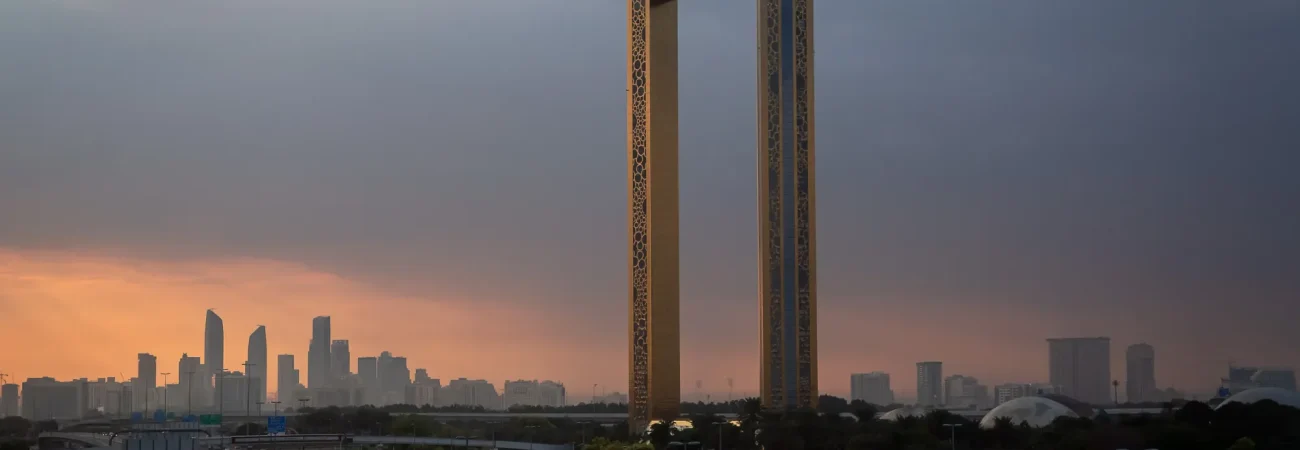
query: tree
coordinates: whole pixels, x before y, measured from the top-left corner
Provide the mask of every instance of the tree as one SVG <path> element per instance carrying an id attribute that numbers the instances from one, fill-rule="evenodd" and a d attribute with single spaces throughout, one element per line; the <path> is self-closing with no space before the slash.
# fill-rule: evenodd
<path id="1" fill-rule="evenodd" d="M 672 426 L 670 422 L 661 421 L 651 425 L 649 435 L 649 440 L 656 450 L 664 450 L 672 439 Z"/>
<path id="2" fill-rule="evenodd" d="M 1247 437 L 1242 437 L 1235 442 L 1228 450 L 1254 450 L 1256 447 L 1254 441 Z"/>

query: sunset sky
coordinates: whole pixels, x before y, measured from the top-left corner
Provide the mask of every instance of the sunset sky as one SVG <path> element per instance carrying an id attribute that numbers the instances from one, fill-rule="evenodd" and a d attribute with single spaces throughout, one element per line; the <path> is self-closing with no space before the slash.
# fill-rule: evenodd
<path id="1" fill-rule="evenodd" d="M 204 310 L 214 308 L 224 318 L 228 366 L 244 360 L 249 333 L 266 324 L 270 355 L 293 352 L 304 370 L 312 316 L 331 315 L 335 339 L 349 339 L 353 358 L 389 350 L 438 378 L 553 379 L 567 383 L 571 399 L 584 400 L 594 383 L 610 391 L 627 391 L 625 67 L 625 5 L 612 0 L 248 0 L 189 2 L 90 0 L 0 0 L 0 353 L 0 371 L 14 378 L 134 376 L 137 352 L 157 354 L 161 371 L 175 372 L 181 352 L 202 355 Z M 888 371 L 900 396 L 914 395 L 916 361 L 943 360 L 945 374 L 967 374 L 987 383 L 1047 381 L 1047 337 L 1110 336 L 1114 377 L 1123 380 L 1123 348 L 1142 341 L 1156 347 L 1158 384 L 1206 393 L 1231 364 L 1300 365 L 1300 58 L 1300 4 L 1293 0 L 997 2 L 819 0 L 816 4 L 820 384 L 824 392 L 847 396 L 849 372 Z M 717 394 L 733 376 L 737 395 L 754 393 L 758 379 L 755 142 L 755 8 L 750 0 L 680 2 L 682 381 L 689 396 L 697 379 Z"/>

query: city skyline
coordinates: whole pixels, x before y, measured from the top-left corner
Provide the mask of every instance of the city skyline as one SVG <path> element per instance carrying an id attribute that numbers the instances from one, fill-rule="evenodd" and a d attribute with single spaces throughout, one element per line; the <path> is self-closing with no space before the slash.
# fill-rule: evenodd
<path id="1" fill-rule="evenodd" d="M 415 369 L 407 369 L 407 382 L 420 379 L 421 377 L 444 380 L 463 379 L 479 380 L 484 379 L 491 382 L 533 379 L 555 380 L 561 382 L 567 382 L 562 378 L 542 377 L 523 373 L 507 375 L 500 379 L 483 376 L 471 376 L 458 373 L 435 373 L 431 375 L 429 369 L 421 367 L 422 362 L 408 363 L 405 356 L 397 357 L 387 350 L 383 350 L 370 354 L 360 354 L 349 359 L 358 360 L 357 372 L 348 372 L 347 376 L 355 376 L 364 383 L 369 375 L 361 369 L 363 360 L 368 360 L 371 364 L 386 358 L 401 360 L 403 368 L 410 367 Z M 882 375 L 892 394 L 901 402 L 907 403 L 922 402 L 916 387 L 905 383 L 888 385 L 892 373 L 878 370 L 868 373 L 860 371 L 842 373 L 839 379 L 829 378 L 823 381 L 834 389 L 823 394 L 852 399 L 853 383 L 850 379 L 863 375 Z M 918 384 L 924 372 L 928 379 L 932 380 L 935 387 L 933 402 L 942 405 L 946 400 L 947 378 L 942 369 L 943 361 L 923 361 L 912 364 Z M 683 383 L 681 401 L 700 401 L 706 398 L 711 398 L 715 401 L 720 401 L 729 395 L 733 398 L 758 397 L 760 393 L 757 389 L 753 389 L 743 386 L 726 391 L 701 390 L 687 386 Z M 256 370 L 254 376 L 264 376 L 268 380 L 261 383 L 269 389 L 261 392 L 267 395 L 274 393 L 279 396 L 279 389 L 283 384 L 280 373 L 280 364 L 287 360 L 291 365 L 300 353 L 278 353 L 273 371 L 269 368 Z M 1214 377 L 1215 382 L 1207 381 L 1205 386 L 1172 386 L 1156 379 L 1155 384 L 1159 389 L 1170 388 L 1178 388 L 1190 396 L 1206 397 L 1211 396 L 1224 382 L 1218 378 L 1223 375 L 1222 370 L 1239 365 L 1221 366 L 1221 372 Z M 1044 370 L 1042 374 L 1026 372 L 1006 379 L 996 378 L 988 378 L 984 386 L 989 387 L 1006 383 L 1015 385 L 1022 384 L 1039 384 L 1049 386 L 1050 370 Z M 1121 400 L 1129 400 L 1128 378 L 1123 375 L 1133 368 L 1128 364 L 1131 357 L 1130 351 L 1120 355 L 1121 360 L 1120 364 L 1109 363 L 1106 367 L 1117 380 L 1121 380 L 1121 392 L 1125 393 Z M 100 373 L 77 374 L 79 375 L 23 374 L 17 376 L 6 374 L 11 382 L 21 382 L 29 378 L 49 377 L 61 381 L 83 379 L 111 378 L 114 376 Z M 1050 369 L 1051 362 L 1051 351 L 1054 347 L 1054 342 L 1067 341 L 1083 341 L 1108 340 L 1104 337 L 1097 338 L 1058 337 L 1047 339 L 1049 346 L 1045 347 L 1042 364 Z M 155 369 L 155 375 L 166 370 L 157 366 L 160 357 L 151 353 L 143 352 L 136 355 L 137 361 L 132 367 L 139 369 L 131 374 L 138 375 L 144 373 L 139 370 L 147 367 L 144 360 L 148 359 Z M 267 327 L 259 323 L 250 337 L 250 345 L 249 350 L 259 349 L 265 342 Z M 297 384 L 306 389 L 310 370 L 296 369 L 290 377 L 297 375 Z M 614 393 L 622 393 L 617 384 L 606 384 L 596 383 L 596 387 L 601 387 L 601 394 Z M 316 324 L 332 323 L 327 316 L 316 316 L 311 321 L 309 335 L 317 330 Z M 185 391 L 185 378 L 177 377 L 170 383 Z M 332 380 L 343 375 L 331 367 L 326 374 Z M 1149 370 L 1156 363 L 1152 358 L 1143 363 L 1140 370 Z M 186 371 L 185 353 L 178 360 L 181 374 Z M 1134 343 L 1132 347 L 1154 348 L 1148 343 Z M 195 403 L 203 401 L 199 396 L 203 391 L 196 391 Z M 215 315 L 210 308 L 206 313 L 209 321 Z M 1066 385 L 1058 385 L 1054 389 L 1067 390 L 1071 388 Z M 350 340 L 333 339 L 331 343 L 340 344 Z M 1275 366 L 1285 370 L 1296 370 L 1290 366 Z M 243 366 L 239 367 L 228 371 L 233 372 L 242 372 Z M 124 381 L 134 377 L 116 377 Z M 482 373 L 471 369 L 468 373 Z M 269 386 L 275 386 L 276 390 L 270 391 Z M 171 367 L 165 361 L 162 367 Z M 1157 390 L 1154 395 L 1161 395 L 1161 391 Z M 574 393 L 580 394 L 582 390 L 575 390 Z M 377 348 L 372 346 L 366 346 L 362 348 Z M 1270 367 L 1267 365 L 1256 365 L 1260 367 Z M 703 384 L 703 379 L 695 381 Z M 213 395 L 210 389 L 206 394 Z M 142 397 L 136 401 L 144 402 Z M 909 379 L 903 375 L 902 380 Z M 309 353 L 303 350 L 302 355 Z M 574 399 L 582 399 L 580 395 Z M 196 367 L 206 367 L 200 364 Z M 975 374 L 979 372 L 966 371 Z M 189 357 L 196 360 L 201 358 Z M 527 372 L 526 368 L 520 372 Z M 927 369 L 922 371 L 924 365 Z"/>
<path id="2" fill-rule="evenodd" d="M 7 318 L 0 339 L 27 344 L 0 356 L 0 373 L 61 378 L 132 374 L 137 353 L 149 352 L 170 370 L 182 352 L 203 355 L 201 311 L 213 307 L 225 320 L 225 368 L 239 370 L 246 333 L 267 324 L 269 354 L 292 353 L 305 370 L 310 316 L 330 315 L 355 356 L 391 350 L 436 375 L 502 380 L 523 377 L 623 387 L 626 379 L 626 194 L 624 184 L 624 5 L 587 1 L 588 9 L 564 14 L 502 0 L 443 5 L 368 6 L 367 15 L 343 2 L 318 2 L 315 16 L 248 2 L 221 8 L 14 1 L 0 5 L 0 26 L 32 46 L 3 46 L 0 118 L 0 209 L 13 212 L 0 227 L 0 309 Z M 1189 7 L 1023 4 L 999 13 L 976 7 L 818 1 L 818 283 L 820 391 L 846 396 L 848 373 L 879 370 L 894 374 L 895 390 L 909 397 L 915 361 L 932 358 L 985 384 L 1048 381 L 1044 337 L 1106 335 L 1112 339 L 1111 378 L 1124 380 L 1122 348 L 1141 341 L 1155 346 L 1157 385 L 1195 391 L 1211 388 L 1227 364 L 1300 366 L 1293 348 L 1300 334 L 1286 322 L 1296 295 L 1295 178 L 1297 131 L 1280 121 L 1297 113 L 1294 12 L 1269 1 Z M 681 380 L 736 380 L 736 392 L 757 392 L 755 206 L 754 7 L 688 2 L 680 10 L 681 54 Z M 467 46 L 458 25 L 468 18 L 483 23 Z M 220 33 L 243 23 L 258 45 Z M 474 350 L 451 344 L 474 335 Z M 195 30 L 179 36 L 164 23 Z"/>

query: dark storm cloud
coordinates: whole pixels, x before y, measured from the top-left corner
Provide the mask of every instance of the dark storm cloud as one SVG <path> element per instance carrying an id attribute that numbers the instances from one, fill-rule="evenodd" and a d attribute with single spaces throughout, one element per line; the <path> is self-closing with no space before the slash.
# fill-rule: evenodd
<path id="1" fill-rule="evenodd" d="M 4 1 L 0 13 L 0 244 L 20 248 L 107 249 L 158 258 L 253 256 L 302 261 L 405 291 L 448 290 L 508 302 L 535 302 L 573 311 L 574 320 L 624 316 L 624 5 L 610 1 L 208 2 L 70 2 Z M 1042 339 L 1049 334 L 1112 335 L 1117 356 L 1129 342 L 1156 343 L 1172 382 L 1201 388 L 1231 359 L 1297 364 L 1292 326 L 1300 296 L 1300 126 L 1300 7 L 1294 1 L 876 2 L 821 0 L 816 9 L 820 285 L 824 323 L 845 327 L 911 319 L 916 334 L 936 337 L 900 355 L 881 351 L 867 331 L 822 328 L 823 351 L 845 361 L 833 369 L 889 368 L 904 374 L 911 358 L 956 360 L 994 345 L 1031 355 L 1019 368 L 976 367 L 976 374 L 1043 373 Z M 753 2 L 731 0 L 681 3 L 681 154 L 684 329 L 707 351 L 751 351 L 755 274 Z M 987 330 L 1000 317 L 1032 322 L 1020 333 Z M 612 338 L 623 338 L 619 320 L 598 320 L 591 327 Z M 948 335 L 981 336 L 988 339 L 952 345 Z"/>

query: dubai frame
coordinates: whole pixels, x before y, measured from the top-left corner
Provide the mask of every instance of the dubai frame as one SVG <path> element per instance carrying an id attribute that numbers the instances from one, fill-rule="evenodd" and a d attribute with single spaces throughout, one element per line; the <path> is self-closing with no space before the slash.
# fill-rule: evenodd
<path id="1" fill-rule="evenodd" d="M 812 0 L 757 0 L 758 93 L 759 275 L 761 366 L 761 397 L 765 408 L 815 408 L 818 396 L 817 381 L 815 224 Z M 628 0 L 628 150 L 629 162 L 630 324 L 629 419 L 634 426 L 643 426 L 653 420 L 676 420 L 680 401 L 679 330 L 678 155 L 678 6 L 676 0 Z"/>

